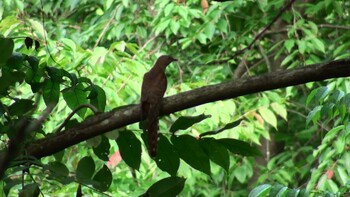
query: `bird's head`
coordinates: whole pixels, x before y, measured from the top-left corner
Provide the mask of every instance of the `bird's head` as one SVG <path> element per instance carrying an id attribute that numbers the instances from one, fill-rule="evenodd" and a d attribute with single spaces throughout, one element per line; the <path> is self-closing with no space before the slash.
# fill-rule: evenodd
<path id="1" fill-rule="evenodd" d="M 176 61 L 178 60 L 174 58 L 171 56 L 167 55 L 163 55 L 159 57 L 156 63 L 156 64 L 158 63 L 166 67 L 168 65 L 172 62 L 175 61 Z"/>

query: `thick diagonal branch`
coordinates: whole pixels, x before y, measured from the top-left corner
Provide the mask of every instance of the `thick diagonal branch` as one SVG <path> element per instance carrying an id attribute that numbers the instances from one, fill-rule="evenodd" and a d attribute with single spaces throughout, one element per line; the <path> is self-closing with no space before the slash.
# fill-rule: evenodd
<path id="1" fill-rule="evenodd" d="M 340 60 L 327 63 L 317 64 L 290 70 L 280 71 L 243 79 L 207 86 L 178 94 L 164 99 L 160 115 L 165 115 L 206 103 L 233 98 L 244 95 L 251 94 L 263 91 L 288 87 L 314 81 L 321 81 L 326 79 L 344 77 L 350 76 L 350 60 Z M 140 121 L 140 105 L 129 105 L 121 108 L 117 108 L 112 111 L 106 113 L 98 114 L 80 124 L 74 127 L 46 138 L 35 141 L 26 147 L 27 153 L 38 158 L 51 155 L 73 145 L 109 131 Z"/>

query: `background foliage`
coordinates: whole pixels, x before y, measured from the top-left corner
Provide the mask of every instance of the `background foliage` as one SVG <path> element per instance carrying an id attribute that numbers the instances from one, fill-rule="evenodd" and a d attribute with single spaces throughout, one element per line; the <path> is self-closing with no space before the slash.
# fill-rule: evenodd
<path id="1" fill-rule="evenodd" d="M 0 148 L 4 150 L 9 139 L 13 139 L 22 121 L 35 122 L 47 110 L 54 107 L 47 121 L 39 128 L 27 134 L 23 144 L 55 133 L 70 112 L 83 104 L 90 104 L 101 112 L 125 105 L 139 103 L 142 77 L 160 54 L 169 54 L 178 58 L 179 62 L 167 67 L 168 88 L 166 96 L 204 86 L 243 77 L 349 57 L 350 38 L 350 2 L 338 0 L 297 1 L 263 36 L 252 48 L 232 59 L 236 52 L 247 47 L 261 30 L 268 25 L 286 3 L 282 0 L 270 1 L 239 0 L 218 2 L 209 0 L 209 10 L 205 13 L 199 1 L 178 2 L 167 0 L 143 1 L 116 0 L 94 1 L 89 0 L 75 1 L 5 0 L 0 2 L 0 56 L 1 136 Z M 40 193 L 54 195 L 77 192 L 81 183 L 83 194 L 98 196 L 102 193 L 114 196 L 137 196 L 147 192 L 155 196 L 178 193 L 182 196 L 260 196 L 291 195 L 295 196 L 348 194 L 350 185 L 349 120 L 350 99 L 348 79 L 336 79 L 323 82 L 311 83 L 207 104 L 163 117 L 160 123 L 159 160 L 153 162 L 146 153 L 142 133 L 137 124 L 99 136 L 38 161 L 33 158 L 23 158 L 27 165 L 13 165 L 7 171 L 0 187 L 5 194 L 30 194 L 34 197 Z M 65 128 L 69 128 L 93 114 L 93 110 L 84 107 L 75 114 Z M 196 140 L 201 133 L 220 130 L 224 131 L 216 135 Z M 27 49 L 25 42 L 26 36 L 32 40 L 33 46 Z M 261 157 L 255 145 L 260 145 Z"/>

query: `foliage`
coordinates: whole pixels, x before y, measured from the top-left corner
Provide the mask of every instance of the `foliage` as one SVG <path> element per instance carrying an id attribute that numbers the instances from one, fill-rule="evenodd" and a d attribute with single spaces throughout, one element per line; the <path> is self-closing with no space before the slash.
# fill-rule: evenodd
<path id="1" fill-rule="evenodd" d="M 71 112 L 80 108 L 64 128 L 70 128 L 97 112 L 104 112 L 127 104 L 138 103 L 142 77 L 159 54 L 169 54 L 180 59 L 178 66 L 170 66 L 167 70 L 169 86 L 166 94 L 170 95 L 207 85 L 234 79 L 246 75 L 252 76 L 280 69 L 294 68 L 309 64 L 350 57 L 349 48 L 349 19 L 350 2 L 323 0 L 311 2 L 297 2 L 256 42 L 252 48 L 237 56 L 237 52 L 248 46 L 259 32 L 269 24 L 286 2 L 282 0 L 272 1 L 210 1 L 208 11 L 204 13 L 198 1 L 190 0 L 180 3 L 168 0 L 142 1 L 116 0 L 95 1 L 87 0 L 79 1 L 3 0 L 0 5 L 0 149 L 5 153 L 9 139 L 17 139 L 24 123 L 33 126 L 20 140 L 18 150 L 34 141 L 62 131 L 58 129 Z M 272 196 L 285 195 L 299 196 L 324 194 L 345 195 L 349 188 L 350 170 L 348 110 L 350 106 L 349 83 L 348 79 L 337 79 L 324 82 L 318 82 L 211 103 L 164 117 L 160 123 L 159 151 L 154 161 L 149 158 L 142 140 L 146 139 L 136 124 L 93 138 L 48 157 L 39 160 L 29 157 L 21 157 L 12 162 L 4 177 L 0 187 L 4 193 L 37 196 L 41 194 L 59 195 L 65 193 L 76 193 L 81 186 L 83 194 L 97 196 L 102 192 L 116 196 L 179 194 L 185 196 Z M 264 141 L 283 143 L 283 148 L 271 155 L 265 155 L 271 150 L 257 149 L 257 145 L 262 145 Z M 262 151 L 267 164 L 256 167 Z M 110 160 L 113 153 L 122 158 L 122 162 Z M 43 124 L 38 124 L 42 118 L 46 119 Z"/>

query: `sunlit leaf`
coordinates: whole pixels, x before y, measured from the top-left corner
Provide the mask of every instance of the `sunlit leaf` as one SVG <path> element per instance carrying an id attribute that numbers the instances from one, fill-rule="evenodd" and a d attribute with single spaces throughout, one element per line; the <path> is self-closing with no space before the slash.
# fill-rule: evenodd
<path id="1" fill-rule="evenodd" d="M 271 106 L 274 111 L 285 120 L 287 120 L 287 111 L 286 107 L 278 103 L 272 103 Z"/>
<path id="2" fill-rule="evenodd" d="M 264 197 L 268 195 L 270 190 L 271 190 L 271 185 L 267 184 L 262 184 L 264 185 L 260 185 L 256 187 L 250 192 L 248 197 Z"/>
<path id="3" fill-rule="evenodd" d="M 262 117 L 265 121 L 266 122 L 272 126 L 276 129 L 277 129 L 277 120 L 275 114 L 269 109 L 265 107 L 260 107 L 259 110 L 259 112 Z"/>
<path id="4" fill-rule="evenodd" d="M 289 53 L 291 52 L 293 45 L 294 47 L 295 41 L 291 39 L 288 40 L 287 39 L 284 43 L 284 45 Z"/>

